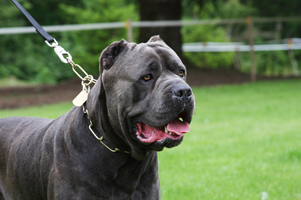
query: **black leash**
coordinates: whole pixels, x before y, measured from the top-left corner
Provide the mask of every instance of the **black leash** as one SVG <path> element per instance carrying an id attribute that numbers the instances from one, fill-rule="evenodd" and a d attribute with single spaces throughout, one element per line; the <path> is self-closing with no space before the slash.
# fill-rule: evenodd
<path id="1" fill-rule="evenodd" d="M 44 40 L 48 41 L 48 43 L 50 43 L 54 42 L 54 38 L 47 33 L 40 25 L 26 10 L 17 0 L 11 0 L 16 6 L 25 16 L 28 20 L 35 28 L 38 33 L 42 36 Z"/>

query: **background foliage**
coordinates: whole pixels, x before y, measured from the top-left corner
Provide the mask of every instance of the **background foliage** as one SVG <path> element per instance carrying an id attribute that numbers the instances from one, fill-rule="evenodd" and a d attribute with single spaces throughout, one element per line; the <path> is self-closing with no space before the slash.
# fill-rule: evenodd
<path id="1" fill-rule="evenodd" d="M 70 65 L 63 65 L 51 48 L 47 47 L 41 38 L 36 34 L 25 34 L 23 35 L 2 35 L 0 39 L 0 47 L 1 51 L 0 60 L 0 78 L 13 76 L 19 79 L 26 80 L 32 82 L 55 83 L 69 78 L 75 75 L 69 69 Z M 135 4 L 124 1 L 109 1 L 104 0 L 76 1 L 47 1 L 35 1 L 21 0 L 20 2 L 41 25 L 76 24 L 123 21 L 130 18 L 133 20 L 138 20 Z M 107 30 L 79 31 L 52 33 L 51 34 L 65 50 L 70 52 L 75 62 L 81 64 L 89 73 L 98 74 L 98 61 L 101 51 L 112 42 L 126 37 L 126 29 L 109 29 Z M 31 26 L 10 1 L 5 2 L 1 2 L 0 13 L 0 18 L 6 20 L 0 21 L 0 27 Z M 53 10 L 57 12 L 50 12 Z"/>
<path id="2" fill-rule="evenodd" d="M 68 66 L 61 63 L 52 49 L 47 47 L 38 34 L 25 34 L 21 35 L 0 35 L 0 78 L 14 77 L 31 82 L 55 83 L 75 76 Z M 70 1 L 66 0 L 59 1 L 55 0 L 40 1 L 34 0 L 20 0 L 20 2 L 33 16 L 42 25 L 75 24 L 123 21 L 130 19 L 134 21 L 139 20 L 139 5 L 137 0 L 91 0 L 87 1 L 79 0 Z M 182 19 L 217 19 L 244 18 L 251 15 L 255 17 L 295 16 L 299 14 L 297 8 L 301 6 L 301 1 L 291 1 L 277 0 L 272 3 L 259 0 L 182 0 Z M 127 38 L 125 29 L 109 29 L 105 30 L 79 31 L 51 33 L 59 42 L 73 57 L 75 62 L 81 64 L 89 73 L 98 74 L 98 61 L 101 51 L 113 41 Z M 211 25 L 182 27 L 182 34 L 183 42 L 247 42 L 247 24 L 240 25 Z M 282 51 L 276 52 L 256 52 L 256 64 L 258 73 L 271 76 L 292 74 L 292 62 L 287 52 Z M 299 23 L 283 23 L 278 30 L 275 24 L 255 24 L 255 42 L 260 43 L 270 40 L 278 40 L 286 38 L 299 37 L 301 30 Z M 185 57 L 195 66 L 214 68 L 222 67 L 233 68 L 234 64 L 235 53 L 185 53 Z M 0 1 L 0 27 L 31 26 L 10 1 Z M 239 53 L 240 71 L 248 72 L 250 64 L 248 53 Z M 297 61 L 301 59 L 301 51 L 294 51 L 294 56 Z M 134 42 L 138 37 L 138 30 L 134 29 Z"/>

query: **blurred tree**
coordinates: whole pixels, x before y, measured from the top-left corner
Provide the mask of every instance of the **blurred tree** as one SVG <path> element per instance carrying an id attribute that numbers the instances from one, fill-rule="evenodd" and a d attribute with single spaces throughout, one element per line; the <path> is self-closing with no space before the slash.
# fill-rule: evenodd
<path id="1" fill-rule="evenodd" d="M 183 6 L 183 14 L 182 19 L 188 19 L 186 20 L 195 19 L 195 20 L 202 19 L 217 19 L 221 18 L 221 11 L 218 5 L 222 5 L 222 10 L 226 7 L 231 7 L 226 5 L 238 0 L 230 0 L 226 2 L 222 0 L 218 0 L 210 1 L 206 0 L 200 1 L 182 0 Z M 202 42 L 231 42 L 231 37 L 228 36 L 226 31 L 225 26 L 215 25 L 198 25 L 196 26 L 184 26 L 181 31 L 183 35 L 183 42 L 187 43 Z M 193 66 L 215 68 L 228 67 L 232 66 L 234 53 L 230 52 L 225 53 L 223 52 L 185 52 L 184 55 L 189 61 Z M 232 6 L 231 10 L 232 8 L 237 9 Z"/>
<path id="2" fill-rule="evenodd" d="M 181 0 L 139 0 L 140 8 L 139 7 L 140 21 L 148 21 L 169 20 L 180 20 L 182 16 L 182 9 Z M 174 50 L 182 59 L 183 55 L 182 50 L 182 46 L 181 27 L 177 27 L 141 27 L 140 30 L 138 40 L 140 42 L 147 42 L 150 37 L 154 35 L 158 35 Z"/>
<path id="3" fill-rule="evenodd" d="M 73 20 L 75 24 L 95 23 L 108 22 L 118 22 L 128 20 L 126 19 L 138 20 L 138 16 L 135 5 L 130 2 L 115 0 L 110 1 L 104 0 L 90 0 L 84 2 L 82 7 L 74 6 L 70 6 L 65 4 L 61 4 L 60 7 L 61 11 L 65 13 L 65 17 L 68 21 L 68 19 Z M 77 63 L 85 63 L 85 69 L 90 73 L 94 74 L 98 74 L 99 70 L 98 66 L 100 54 L 104 48 L 114 41 L 122 40 L 122 38 L 126 38 L 127 34 L 125 27 L 124 29 L 116 29 L 94 30 L 72 32 L 68 32 L 69 37 L 72 37 L 72 47 L 74 47 L 71 52 L 74 58 Z"/>
<path id="4" fill-rule="evenodd" d="M 45 1 L 37 0 L 31 0 L 30 2 L 31 6 L 29 7 L 28 12 L 31 13 L 34 18 L 38 19 L 39 23 L 43 25 L 56 25 L 69 23 L 73 23 L 76 21 L 72 21 L 69 17 L 67 21 L 64 11 L 63 13 L 61 9 L 60 10 L 60 5 L 63 4 L 67 6 L 71 6 L 76 7 L 83 8 L 84 1 L 82 0 L 71 0 L 73 1 L 65 0 L 59 0 L 61 1 L 55 0 L 49 0 Z"/>
<path id="5" fill-rule="evenodd" d="M 300 16 L 300 12 L 301 2 L 300 0 L 291 1 L 283 0 L 265 1 L 259 0 L 241 0 L 242 3 L 251 5 L 252 6 L 257 9 L 257 13 L 256 17 L 281 17 Z M 281 37 L 288 38 L 288 37 L 292 37 L 292 35 L 301 35 L 301 29 L 300 22 L 289 22 L 291 23 L 286 23 L 282 24 L 282 27 L 280 24 L 281 30 Z M 277 25 L 273 24 L 263 24 L 258 26 L 262 29 L 265 30 L 275 31 L 276 28 L 277 30 Z M 279 24 L 278 27 L 279 29 Z"/>

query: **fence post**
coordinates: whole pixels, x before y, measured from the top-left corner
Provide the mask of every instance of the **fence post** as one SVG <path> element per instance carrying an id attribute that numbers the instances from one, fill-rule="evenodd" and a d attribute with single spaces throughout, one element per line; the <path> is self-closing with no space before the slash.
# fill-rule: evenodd
<path id="1" fill-rule="evenodd" d="M 248 25 L 249 44 L 250 46 L 250 56 L 251 66 L 250 71 L 251 77 L 251 81 L 254 82 L 256 81 L 256 69 L 255 64 L 254 47 L 254 42 L 253 25 L 253 21 L 252 17 L 248 17 L 246 20 L 246 22 Z"/>
<path id="2" fill-rule="evenodd" d="M 288 50 L 288 54 L 291 62 L 292 68 L 292 73 L 294 76 L 298 76 L 299 74 L 298 63 L 295 58 L 294 56 L 293 47 L 293 42 L 291 38 L 287 39 Z"/>
<path id="3" fill-rule="evenodd" d="M 125 27 L 127 30 L 127 38 L 128 42 L 133 42 L 133 28 L 131 22 L 131 21 L 129 18 L 125 23 Z"/>

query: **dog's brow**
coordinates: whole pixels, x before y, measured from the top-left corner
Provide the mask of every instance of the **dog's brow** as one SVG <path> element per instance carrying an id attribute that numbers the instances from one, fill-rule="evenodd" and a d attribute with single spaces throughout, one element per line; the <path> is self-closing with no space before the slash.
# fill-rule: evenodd
<path id="1" fill-rule="evenodd" d="M 150 70 L 157 70 L 159 67 L 159 65 L 155 62 L 151 62 L 148 67 Z"/>
<path id="2" fill-rule="evenodd" d="M 147 48 L 147 45 L 145 43 L 141 43 L 137 45 L 136 46 L 138 51 L 141 51 Z"/>

